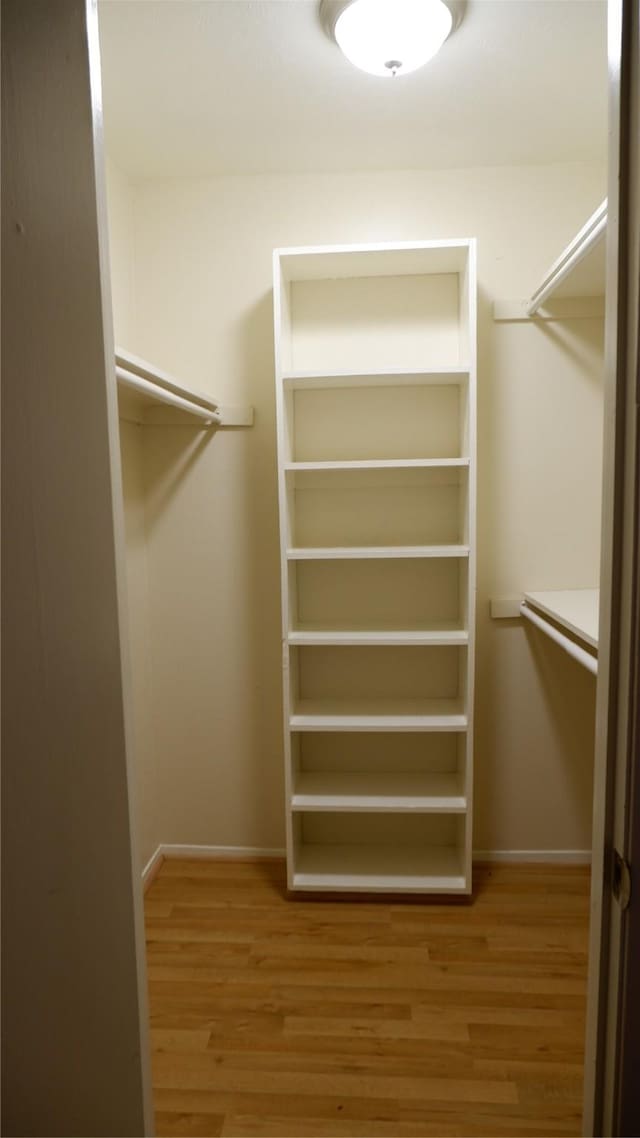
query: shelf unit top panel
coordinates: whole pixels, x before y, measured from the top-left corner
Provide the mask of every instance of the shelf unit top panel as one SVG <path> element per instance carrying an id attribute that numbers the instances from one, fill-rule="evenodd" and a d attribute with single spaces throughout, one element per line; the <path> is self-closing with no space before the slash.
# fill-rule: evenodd
<path id="1" fill-rule="evenodd" d="M 465 270 L 471 248 L 475 246 L 475 239 L 462 238 L 452 240 L 411 243 L 364 245 L 344 245 L 313 247 L 283 248 L 274 250 L 274 263 L 279 264 L 285 281 L 300 281 L 370 277 L 459 273 Z"/>

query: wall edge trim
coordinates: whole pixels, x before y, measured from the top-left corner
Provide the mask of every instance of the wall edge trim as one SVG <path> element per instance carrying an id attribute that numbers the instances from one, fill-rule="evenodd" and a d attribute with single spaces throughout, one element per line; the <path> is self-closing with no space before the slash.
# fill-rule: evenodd
<path id="1" fill-rule="evenodd" d="M 165 859 L 161 846 L 159 845 L 149 860 L 142 870 L 142 879 L 143 891 L 145 894 L 155 879 Z"/>

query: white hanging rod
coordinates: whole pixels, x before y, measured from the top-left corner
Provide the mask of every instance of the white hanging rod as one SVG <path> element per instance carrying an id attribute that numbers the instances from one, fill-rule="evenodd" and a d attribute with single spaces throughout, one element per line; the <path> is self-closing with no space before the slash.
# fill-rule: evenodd
<path id="1" fill-rule="evenodd" d="M 573 658 L 589 670 L 592 674 L 597 675 L 598 667 L 597 659 L 578 645 L 530 608 L 524 601 L 520 606 L 520 615 L 528 620 L 543 632 Z"/>
<path id="2" fill-rule="evenodd" d="M 185 398 L 213 411 L 217 411 L 219 406 L 217 401 L 192 388 L 188 388 L 174 377 L 148 361 L 122 348 L 116 346 L 116 364 L 122 367 L 128 371 L 149 381 L 156 387 L 160 387 L 167 390 L 180 397 Z"/>
<path id="3" fill-rule="evenodd" d="M 606 231 L 607 219 L 607 199 L 605 199 L 554 264 L 541 284 L 531 297 L 526 307 L 526 314 L 530 317 L 535 315 L 545 302 L 557 289 L 562 282 L 591 251 L 603 237 Z"/>
<path id="4" fill-rule="evenodd" d="M 150 380 L 145 378 L 117 365 L 116 372 L 118 383 L 150 398 L 155 402 L 159 402 L 173 407 L 197 417 L 201 420 L 205 426 L 220 425 L 221 417 L 217 411 L 200 405 L 182 397 Z"/>

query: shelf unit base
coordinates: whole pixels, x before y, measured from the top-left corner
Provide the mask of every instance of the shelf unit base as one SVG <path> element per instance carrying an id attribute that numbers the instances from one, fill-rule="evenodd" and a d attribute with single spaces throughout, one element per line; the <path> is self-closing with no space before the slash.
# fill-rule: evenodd
<path id="1" fill-rule="evenodd" d="M 291 890 L 327 892 L 341 891 L 375 893 L 381 892 L 467 894 L 471 891 L 471 879 L 463 871 L 461 852 L 457 847 L 406 847 L 310 844 L 301 846 L 295 857 Z"/>

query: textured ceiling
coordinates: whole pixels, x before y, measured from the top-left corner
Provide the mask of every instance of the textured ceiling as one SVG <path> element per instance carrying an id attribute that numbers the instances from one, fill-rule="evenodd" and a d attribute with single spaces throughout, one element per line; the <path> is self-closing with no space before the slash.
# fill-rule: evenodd
<path id="1" fill-rule="evenodd" d="M 606 0 L 468 0 L 463 22 L 435 59 L 421 71 L 397 80 L 380 80 L 353 69 L 321 29 L 316 0 L 102 0 L 99 5 L 107 149 L 116 162 L 134 177 L 204 176 L 225 173 L 262 173 L 474 166 L 604 160 L 606 149 Z"/>

